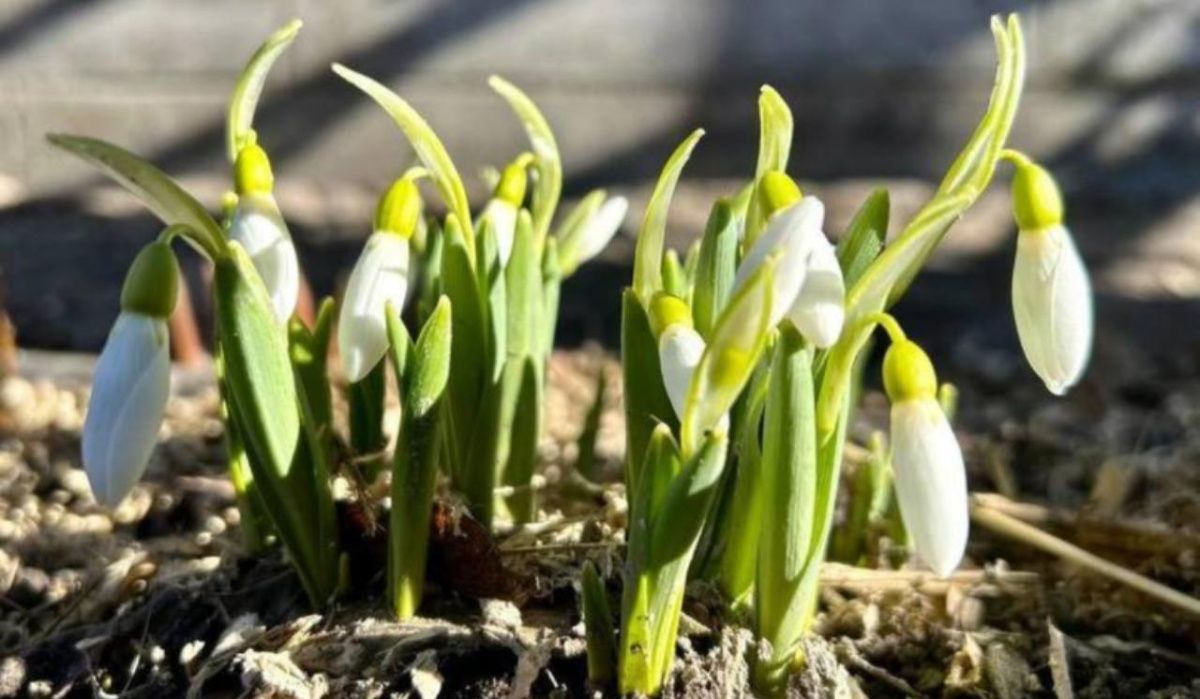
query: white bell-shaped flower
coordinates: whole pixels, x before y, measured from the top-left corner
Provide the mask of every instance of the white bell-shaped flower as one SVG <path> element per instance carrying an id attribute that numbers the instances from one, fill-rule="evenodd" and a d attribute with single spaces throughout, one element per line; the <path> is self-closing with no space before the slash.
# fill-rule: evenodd
<path id="1" fill-rule="evenodd" d="M 621 228 L 628 210 L 628 200 L 621 196 L 615 196 L 606 200 L 586 223 L 580 236 L 576 253 L 577 260 L 576 265 L 581 265 L 593 259 L 603 251 Z"/>
<path id="2" fill-rule="evenodd" d="M 177 263 L 167 244 L 160 242 L 146 247 L 135 261 L 127 277 L 122 295 L 122 310 L 110 333 L 97 363 L 82 433 L 82 459 L 92 491 L 97 501 L 109 508 L 117 507 L 144 473 L 155 444 L 170 391 L 169 337 L 167 319 L 174 307 L 178 285 Z"/>
<path id="3" fill-rule="evenodd" d="M 770 255 L 779 255 L 780 259 L 774 276 L 771 326 L 776 325 L 787 313 L 795 301 L 805 281 L 809 258 L 816 244 L 825 237 L 821 229 L 824 216 L 824 206 L 820 200 L 810 195 L 773 214 L 765 229 L 746 254 L 738 268 L 731 294 L 735 295 Z"/>
<path id="4" fill-rule="evenodd" d="M 822 234 L 819 240 L 815 240 L 807 262 L 804 278 L 801 288 L 787 315 L 805 338 L 818 348 L 828 348 L 836 342 L 840 336 L 845 318 L 845 289 L 842 271 L 833 245 Z"/>
<path id="5" fill-rule="evenodd" d="M 368 240 L 349 278 L 340 309 L 338 335 L 341 360 L 347 379 L 351 382 L 361 381 L 385 355 L 389 345 L 385 309 L 389 301 L 399 314 L 413 288 L 410 283 L 410 240 L 421 223 L 422 201 L 412 174 L 407 174 L 394 182 L 380 199 L 375 220 L 375 231 Z"/>
<path id="6" fill-rule="evenodd" d="M 398 312 L 402 308 L 409 289 L 410 250 L 408 240 L 390 232 L 376 231 L 368 240 L 350 275 L 340 309 L 338 335 L 341 360 L 348 382 L 360 382 L 384 356 L 389 346 L 385 313 L 386 303 L 391 302 Z"/>
<path id="7" fill-rule="evenodd" d="M 659 357 L 664 387 L 677 417 L 682 418 L 687 395 L 693 374 L 706 348 L 705 340 L 691 327 L 683 323 L 677 323 L 667 327 L 659 338 Z"/>
<path id="8" fill-rule="evenodd" d="M 1052 394 L 1062 395 L 1081 378 L 1090 358 L 1093 336 L 1093 302 L 1089 275 L 1069 231 L 1063 224 L 1063 207 L 1056 183 L 1047 171 L 1020 154 L 1008 153 L 1018 167 L 1013 183 L 1013 205 L 1019 229 L 1012 282 L 1012 303 L 1019 338 L 1027 360 Z"/>
<path id="9" fill-rule="evenodd" d="M 272 194 L 273 176 L 266 154 L 259 146 L 250 143 L 240 151 L 235 168 L 235 183 L 238 195 L 238 200 L 231 219 L 228 232 L 230 239 L 239 243 L 249 256 L 269 295 L 275 315 L 281 324 L 286 323 L 296 308 L 300 286 L 299 264 L 294 244 L 282 215 Z"/>
<path id="10" fill-rule="evenodd" d="M 890 425 L 893 467 L 897 497 L 902 517 L 918 557 L 939 576 L 946 577 L 959 565 L 964 553 L 969 531 L 969 505 L 963 456 L 955 435 L 936 397 L 936 377 L 931 363 L 919 346 L 909 340 L 893 338 L 893 343 L 884 359 L 884 383 L 892 404 Z"/>
<path id="11" fill-rule="evenodd" d="M 507 201 L 500 199 L 491 199 L 480 216 L 491 224 L 497 244 L 498 257 L 501 267 L 506 267 L 511 256 L 514 243 L 518 209 Z"/>

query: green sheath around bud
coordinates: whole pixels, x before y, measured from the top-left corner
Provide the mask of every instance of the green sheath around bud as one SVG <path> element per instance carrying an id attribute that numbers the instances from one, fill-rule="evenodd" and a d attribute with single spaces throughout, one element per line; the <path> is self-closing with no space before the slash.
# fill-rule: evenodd
<path id="1" fill-rule="evenodd" d="M 235 163 L 234 176 L 236 192 L 240 195 L 251 194 L 270 194 L 273 189 L 274 179 L 270 161 L 264 149 L 255 143 L 251 143 L 240 150 Z"/>
<path id="2" fill-rule="evenodd" d="M 916 343 L 906 339 L 893 342 L 885 356 L 883 366 L 883 376 L 886 393 L 893 404 L 916 399 L 933 399 L 937 396 L 938 387 L 935 370 L 928 356 Z"/>
<path id="3" fill-rule="evenodd" d="M 505 201 L 515 207 L 520 207 L 525 197 L 527 185 L 527 177 L 526 170 L 533 158 L 528 154 L 523 154 L 504 168 L 495 192 L 495 198 Z"/>
<path id="4" fill-rule="evenodd" d="M 135 312 L 158 318 L 167 318 L 173 313 L 177 298 L 180 272 L 176 258 L 167 242 L 156 241 L 143 248 L 132 264 L 125 278 L 120 301 L 122 310 Z"/>
<path id="5" fill-rule="evenodd" d="M 692 328 L 692 319 L 690 311 L 687 305 L 682 299 L 660 291 L 651 300 L 649 317 L 652 329 L 656 337 L 660 336 L 670 326 L 682 323 L 688 328 Z"/>
<path id="6" fill-rule="evenodd" d="M 412 237 L 421 215 L 422 203 L 419 190 L 412 177 L 404 176 L 395 181 L 380 200 L 377 208 L 375 220 L 375 230 L 395 234 L 407 240 Z"/>
<path id="7" fill-rule="evenodd" d="M 766 218 L 770 218 L 772 214 L 793 204 L 802 198 L 802 192 L 793 179 L 781 171 L 770 171 L 763 174 L 758 190 L 758 195 Z"/>
<path id="8" fill-rule="evenodd" d="M 1012 195 L 1014 216 L 1021 231 L 1031 231 L 1040 230 L 1062 223 L 1064 210 L 1061 194 L 1053 176 L 1044 168 L 1023 155 L 1014 151 L 1006 151 L 1006 157 L 1015 164 L 1016 170 L 1012 183 Z"/>

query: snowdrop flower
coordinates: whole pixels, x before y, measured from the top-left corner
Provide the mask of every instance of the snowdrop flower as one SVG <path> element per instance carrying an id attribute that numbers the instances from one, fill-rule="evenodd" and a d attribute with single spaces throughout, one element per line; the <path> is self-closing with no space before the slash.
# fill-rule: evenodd
<path id="1" fill-rule="evenodd" d="M 706 342 L 694 329 L 689 308 L 681 299 L 661 292 L 653 300 L 651 306 L 651 320 L 658 338 L 659 358 L 664 387 L 676 416 L 682 420 L 693 374 L 706 349 Z M 728 416 L 725 415 L 719 425 L 719 429 L 728 430 Z"/>
<path id="2" fill-rule="evenodd" d="M 377 212 L 374 230 L 350 275 L 339 314 L 338 335 L 341 360 L 347 379 L 351 382 L 361 381 L 385 355 L 389 344 L 386 326 L 385 305 L 390 302 L 398 312 L 403 307 L 410 285 L 410 239 L 420 219 L 421 203 L 418 188 L 410 177 L 402 177 L 392 185 L 381 200 Z"/>
<path id="3" fill-rule="evenodd" d="M 892 344 L 885 356 L 883 370 L 885 389 L 892 405 L 890 425 L 895 486 L 903 521 L 913 541 L 917 555 L 939 576 L 946 577 L 958 566 L 964 553 L 969 530 L 968 497 L 963 456 L 954 433 L 936 397 L 937 381 L 933 366 L 924 351 L 915 343 L 905 338 L 894 321 L 888 316 L 884 323 L 892 337 Z"/>
<path id="4" fill-rule="evenodd" d="M 272 194 L 274 180 L 269 160 L 264 150 L 256 144 L 250 143 L 239 152 L 235 166 L 235 184 L 238 200 L 231 219 L 228 232 L 230 239 L 239 243 L 247 253 L 267 289 L 275 315 L 281 324 L 286 323 L 295 309 L 299 293 L 300 277 L 297 255 L 285 222 Z"/>
<path id="5" fill-rule="evenodd" d="M 492 198 L 482 212 L 481 218 L 491 223 L 496 237 L 499 261 L 502 267 L 506 267 L 513 249 L 518 212 L 525 197 L 527 183 L 526 169 L 532 161 L 531 154 L 523 154 L 506 166 Z"/>
<path id="6" fill-rule="evenodd" d="M 575 266 L 579 266 L 594 258 L 604 250 L 620 229 L 625 219 L 628 209 L 628 200 L 621 196 L 615 196 L 606 200 L 594 214 L 587 220 L 579 237 Z"/>
<path id="7" fill-rule="evenodd" d="M 1056 183 L 1048 172 L 1018 152 L 1005 151 L 1017 168 L 1012 187 L 1014 214 L 1019 229 L 1012 284 L 1012 303 L 1019 338 L 1027 360 L 1052 394 L 1062 395 L 1081 378 L 1090 357 L 1093 331 L 1093 308 L 1089 275 L 1069 231 L 1063 224 L 1063 204 Z"/>
<path id="8" fill-rule="evenodd" d="M 127 275 L 121 296 L 121 310 L 98 360 L 82 434 L 82 459 L 94 497 L 106 507 L 114 508 L 124 499 L 144 472 L 155 444 L 169 394 L 170 376 L 169 340 L 167 320 L 174 308 L 178 289 L 178 265 L 167 241 L 151 243 L 140 252 Z"/>
<path id="9" fill-rule="evenodd" d="M 737 270 L 734 286 L 735 294 L 773 252 L 782 255 L 774 278 L 772 327 L 787 316 L 808 340 L 821 349 L 832 345 L 839 338 L 844 320 L 844 281 L 834 248 L 823 233 L 824 205 L 815 196 L 803 196 L 792 180 L 782 173 L 768 172 L 763 177 L 758 193 L 770 218 L 765 229 L 753 243 Z"/>

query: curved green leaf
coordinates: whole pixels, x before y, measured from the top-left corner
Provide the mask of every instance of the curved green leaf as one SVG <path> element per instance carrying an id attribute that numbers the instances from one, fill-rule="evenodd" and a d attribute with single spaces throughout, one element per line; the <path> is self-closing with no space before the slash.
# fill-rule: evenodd
<path id="1" fill-rule="evenodd" d="M 220 227 L 203 206 L 166 174 L 147 161 L 113 144 L 94 138 L 61 134 L 48 134 L 50 143 L 82 159 L 98 168 L 133 194 L 165 224 L 182 224 L 190 228 L 186 240 L 212 260 L 226 254 L 226 244 Z"/>
<path id="2" fill-rule="evenodd" d="M 793 138 L 793 117 L 789 107 L 776 90 L 768 85 L 763 85 L 758 102 L 760 118 L 760 142 L 755 176 L 756 180 L 769 171 L 786 171 Z"/>
<path id="3" fill-rule="evenodd" d="M 468 238 L 467 252 L 474 265 L 475 250 L 469 203 L 461 177 L 443 144 L 432 129 L 416 110 L 390 89 L 373 79 L 339 64 L 333 64 L 333 71 L 372 98 L 394 119 L 410 142 L 418 157 L 431 174 L 447 207 L 457 217 L 463 232 Z"/>
<path id="4" fill-rule="evenodd" d="M 705 133 L 703 129 L 696 129 L 675 150 L 663 168 L 650 199 L 638 237 L 635 255 L 633 287 L 641 301 L 646 304 L 654 292 L 662 289 L 661 267 L 668 212 L 673 195 L 682 171 L 698 141 Z"/>
<path id="5" fill-rule="evenodd" d="M 546 119 L 533 101 L 521 90 L 501 77 L 493 75 L 488 80 L 488 85 L 505 99 L 522 123 L 527 133 L 535 155 L 538 175 L 532 200 L 532 211 L 534 231 L 539 251 L 546 237 L 561 194 L 562 184 L 562 169 L 561 160 L 555 137 Z"/>
<path id="6" fill-rule="evenodd" d="M 235 86 L 228 108 L 226 137 L 227 157 L 231 163 L 235 161 L 240 148 L 246 145 L 246 137 L 252 130 L 253 117 L 268 74 L 273 64 L 294 40 L 303 24 L 299 19 L 293 19 L 270 35 L 259 47 L 243 69 Z"/>

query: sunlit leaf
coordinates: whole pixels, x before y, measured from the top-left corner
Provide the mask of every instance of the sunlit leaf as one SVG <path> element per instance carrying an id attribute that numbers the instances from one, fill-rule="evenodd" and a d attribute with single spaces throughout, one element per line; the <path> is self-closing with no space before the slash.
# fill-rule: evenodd
<path id="1" fill-rule="evenodd" d="M 653 293 L 662 289 L 661 268 L 668 213 L 671 201 L 683 169 L 699 139 L 704 135 L 704 129 L 697 129 L 690 134 L 676 149 L 663 168 L 650 199 L 638 237 L 634 263 L 633 288 L 643 303 L 648 302 Z"/>
<path id="2" fill-rule="evenodd" d="M 532 199 L 533 230 L 540 250 L 548 232 L 561 193 L 562 183 L 562 169 L 560 156 L 554 135 L 548 123 L 534 102 L 520 89 L 498 76 L 491 76 L 488 81 L 490 86 L 505 99 L 521 121 L 528 135 L 536 160 L 538 175 Z"/>
<path id="3" fill-rule="evenodd" d="M 275 62 L 295 39 L 302 25 L 300 19 L 293 19 L 270 35 L 257 49 L 240 74 L 228 106 L 226 139 L 227 157 L 231 163 L 235 161 L 239 151 L 246 143 L 246 137 L 252 130 L 253 119 L 268 73 Z"/>

